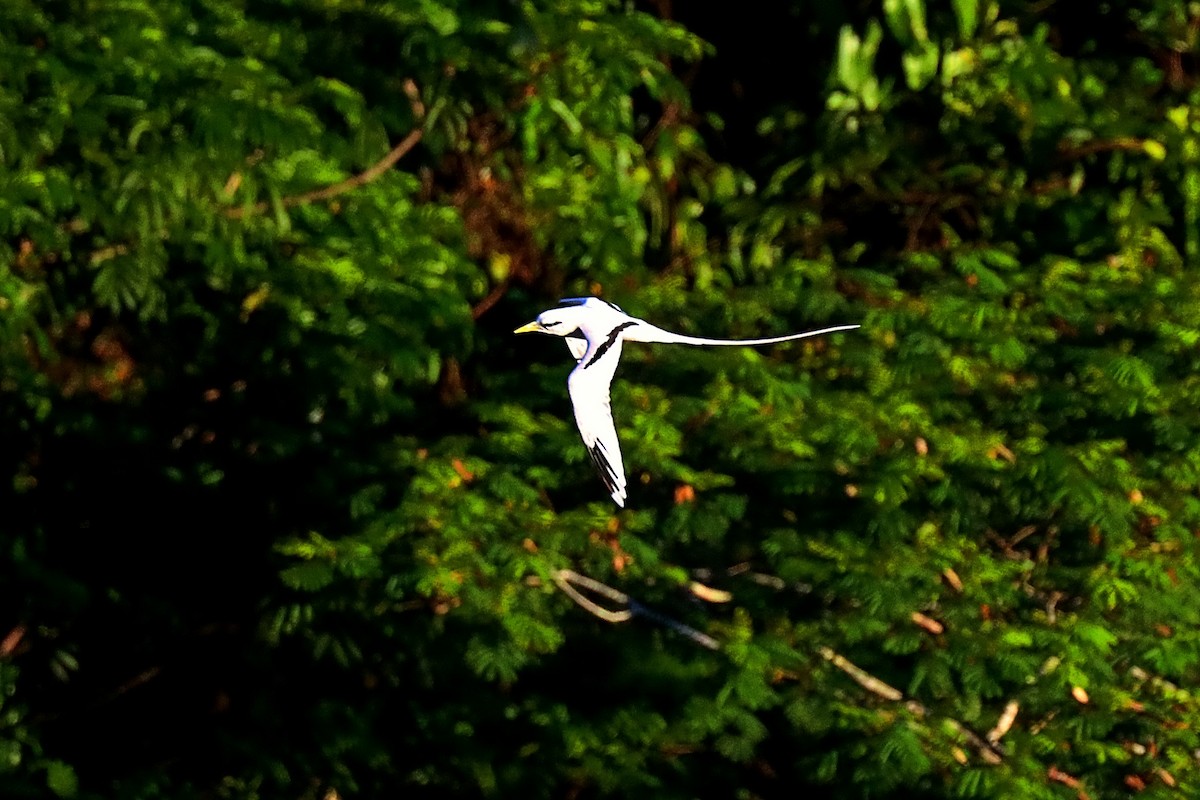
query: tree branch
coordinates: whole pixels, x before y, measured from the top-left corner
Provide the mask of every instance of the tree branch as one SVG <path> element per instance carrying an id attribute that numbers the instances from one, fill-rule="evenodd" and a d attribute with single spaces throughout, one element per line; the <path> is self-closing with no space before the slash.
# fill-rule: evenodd
<path id="1" fill-rule="evenodd" d="M 821 656 L 850 677 L 863 688 L 889 701 L 898 702 L 905 698 L 902 692 L 867 672 L 826 646 L 821 646 L 818 650 Z M 947 723 L 959 734 L 976 747 L 984 761 L 990 764 L 1000 764 L 1003 760 L 1005 753 L 998 743 L 989 742 L 964 724 L 951 718 L 945 718 Z M 932 715 L 929 709 L 918 701 L 909 700 L 904 703 L 906 709 L 915 716 L 924 718 Z"/>
<path id="2" fill-rule="evenodd" d="M 424 132 L 425 109 L 414 81 L 406 79 L 403 86 L 418 125 L 381 159 L 361 173 L 329 186 L 282 198 L 281 203 L 284 207 L 294 207 L 332 198 L 372 182 L 389 170 L 422 139 Z M 224 210 L 224 215 L 234 220 L 266 212 L 272 205 L 266 201 L 250 206 L 231 207 Z"/>
<path id="3" fill-rule="evenodd" d="M 627 621 L 632 618 L 633 612 L 628 608 L 616 611 L 603 608 L 577 590 L 572 584 L 576 584 L 620 604 L 629 604 L 629 598 L 626 594 L 588 577 L 567 569 L 560 569 L 551 576 L 559 588 L 584 609 L 606 622 L 614 623 Z"/>
<path id="4" fill-rule="evenodd" d="M 489 311 L 503 296 L 506 292 L 510 283 L 510 279 L 506 277 L 495 286 L 479 303 L 472 307 L 471 311 L 471 315 L 474 320 L 478 320 L 481 316 Z"/>
<path id="5" fill-rule="evenodd" d="M 424 132 L 425 108 L 414 80 L 406 79 L 403 87 L 418 125 L 382 158 L 363 172 L 334 184 L 300 194 L 283 197 L 280 203 L 285 207 L 295 207 L 335 197 L 372 182 L 391 168 L 403 157 L 410 152 L 423 137 Z M 98 249 L 89 254 L 89 264 L 94 267 L 110 259 L 128 254 L 133 246 L 128 243 L 116 243 Z M 228 219 L 240 219 L 267 212 L 272 206 L 266 201 L 249 206 L 226 207 L 220 210 Z M 229 195 L 236 191 L 241 182 L 241 175 L 235 172 L 226 183 L 223 194 Z M 71 233 L 80 233 L 88 229 L 87 223 L 81 220 L 71 220 L 63 228 Z M 164 238 L 168 234 L 165 229 L 158 234 Z"/>
<path id="6" fill-rule="evenodd" d="M 381 159 L 363 172 L 332 185 L 300 194 L 282 198 L 281 203 L 284 207 L 294 207 L 332 198 L 372 182 L 392 167 L 420 141 L 424 132 L 423 128 L 419 127 L 412 131 Z M 224 215 L 232 219 L 238 219 L 265 212 L 272 206 L 264 201 L 248 207 L 233 207 L 225 209 Z"/>

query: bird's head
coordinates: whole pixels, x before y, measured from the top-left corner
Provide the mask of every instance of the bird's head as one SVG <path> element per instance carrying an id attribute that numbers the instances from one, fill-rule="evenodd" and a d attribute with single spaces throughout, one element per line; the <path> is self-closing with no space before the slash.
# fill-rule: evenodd
<path id="1" fill-rule="evenodd" d="M 516 334 L 535 332 L 559 336 L 567 336 L 579 329 L 583 317 L 585 313 L 586 300 L 572 298 L 563 300 L 557 307 L 541 312 L 535 321 L 515 329 Z"/>

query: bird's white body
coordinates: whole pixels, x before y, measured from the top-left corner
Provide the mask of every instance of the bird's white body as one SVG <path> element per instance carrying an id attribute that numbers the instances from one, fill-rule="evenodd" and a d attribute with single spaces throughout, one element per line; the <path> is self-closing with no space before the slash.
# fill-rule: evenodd
<path id="1" fill-rule="evenodd" d="M 610 408 L 610 388 L 625 341 L 683 344 L 697 346 L 733 346 L 770 344 L 858 328 L 858 325 L 842 325 L 809 332 L 760 339 L 740 340 L 708 339 L 673 333 L 626 314 L 617 306 L 594 297 L 563 299 L 558 306 L 539 315 L 537 321 L 517 329 L 516 333 L 539 332 L 563 337 L 578 364 L 567 379 L 577 424 L 586 447 L 608 491 L 619 506 L 623 506 L 626 498 L 626 482 L 620 448 Z"/>

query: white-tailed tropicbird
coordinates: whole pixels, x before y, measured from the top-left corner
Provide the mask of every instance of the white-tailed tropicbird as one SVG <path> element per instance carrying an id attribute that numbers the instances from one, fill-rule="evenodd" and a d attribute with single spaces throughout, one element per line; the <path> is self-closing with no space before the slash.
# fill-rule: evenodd
<path id="1" fill-rule="evenodd" d="M 555 308 L 542 312 L 535 321 L 516 329 L 514 333 L 538 332 L 563 337 L 577 365 L 568 378 L 569 393 L 573 404 L 576 422 L 585 445 L 607 489 L 616 503 L 623 508 L 626 495 L 626 482 L 619 443 L 611 413 L 610 386 L 619 361 L 623 342 L 672 343 L 700 346 L 733 346 L 770 344 L 859 328 L 854 324 L 836 326 L 808 332 L 775 337 L 743 340 L 727 340 L 693 337 L 670 332 L 627 314 L 614 304 L 592 297 L 563 299 Z"/>

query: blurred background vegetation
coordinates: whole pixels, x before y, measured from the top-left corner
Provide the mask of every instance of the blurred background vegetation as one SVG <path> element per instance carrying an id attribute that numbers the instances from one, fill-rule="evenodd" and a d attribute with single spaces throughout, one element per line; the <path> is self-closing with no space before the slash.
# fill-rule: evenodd
<path id="1" fill-rule="evenodd" d="M 750 7 L 664 1 L 8 0 L 0 12 L 0 795 L 73 798 L 778 796 L 1043 798 L 1194 797 L 1200 792 L 1200 495 L 1200 62 L 1200 3 L 1159 0 L 1081 4 L 1000 0 L 796 0 Z M 631 481 L 629 510 L 615 509 L 592 472 L 570 416 L 562 342 L 509 335 L 560 296 L 590 293 L 679 332 L 744 338 L 860 321 L 857 333 L 749 351 L 629 346 L 612 398 Z M 561 568 L 604 580 L 676 625 L 602 622 L 554 588 Z M 721 648 L 702 649 L 678 625 L 712 636 Z"/>

